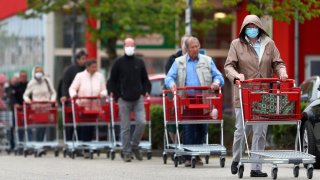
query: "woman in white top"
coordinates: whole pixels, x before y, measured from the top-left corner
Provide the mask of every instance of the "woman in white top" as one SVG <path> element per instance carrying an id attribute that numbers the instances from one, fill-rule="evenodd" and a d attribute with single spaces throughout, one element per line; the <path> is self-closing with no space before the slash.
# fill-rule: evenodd
<path id="1" fill-rule="evenodd" d="M 83 72 L 77 73 L 69 89 L 69 93 L 71 98 L 76 97 L 101 97 L 103 98 L 107 96 L 107 93 L 105 80 L 103 75 L 99 72 L 97 72 L 97 61 L 95 60 L 88 60 L 86 63 L 86 68 Z M 78 127 L 78 134 L 79 140 L 86 141 L 91 141 L 93 136 L 94 129 L 95 128 L 91 126 L 88 126 L 84 127 Z M 85 103 L 85 100 L 80 101 Z M 89 107 L 92 108 L 94 107 Z"/>
<path id="2" fill-rule="evenodd" d="M 32 74 L 32 78 L 27 85 L 27 87 L 23 95 L 23 98 L 25 102 L 38 101 L 55 101 L 56 99 L 56 92 L 49 78 L 45 77 L 44 74 L 43 69 L 39 66 L 35 66 L 33 69 Z M 38 127 L 36 133 L 36 140 L 39 141 L 44 141 L 44 137 L 46 129 L 42 127 Z M 30 135 L 29 140 L 33 139 Z"/>

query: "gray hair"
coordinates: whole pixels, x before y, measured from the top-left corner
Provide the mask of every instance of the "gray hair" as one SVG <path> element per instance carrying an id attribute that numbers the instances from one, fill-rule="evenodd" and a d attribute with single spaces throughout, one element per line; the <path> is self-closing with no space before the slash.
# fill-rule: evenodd
<path id="1" fill-rule="evenodd" d="M 187 38 L 185 42 L 185 47 L 188 51 L 189 47 L 189 45 L 191 42 L 195 42 L 198 43 L 200 49 L 200 43 L 198 39 L 198 38 L 192 36 L 188 38 Z"/>

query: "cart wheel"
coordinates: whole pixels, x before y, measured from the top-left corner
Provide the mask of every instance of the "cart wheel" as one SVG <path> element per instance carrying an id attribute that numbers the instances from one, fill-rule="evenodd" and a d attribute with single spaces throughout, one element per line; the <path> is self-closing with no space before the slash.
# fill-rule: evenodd
<path id="1" fill-rule="evenodd" d="M 67 155 L 67 151 L 65 150 L 63 150 L 63 156 L 65 159 Z"/>
<path id="2" fill-rule="evenodd" d="M 28 151 L 26 150 L 23 151 L 24 157 L 27 157 L 28 153 Z"/>
<path id="3" fill-rule="evenodd" d="M 209 156 L 207 156 L 209 155 L 205 156 L 205 163 L 208 164 L 209 164 Z"/>
<path id="4" fill-rule="evenodd" d="M 88 158 L 93 159 L 93 152 L 90 152 L 90 157 Z"/>
<path id="5" fill-rule="evenodd" d="M 178 167 L 178 163 L 179 159 L 176 155 L 174 158 L 174 166 L 177 167 Z"/>
<path id="6" fill-rule="evenodd" d="M 238 174 L 238 178 L 243 178 L 244 169 L 244 165 L 240 165 L 239 167 Z"/>
<path id="7" fill-rule="evenodd" d="M 152 157 L 152 152 L 147 152 L 147 158 L 149 161 Z"/>
<path id="8" fill-rule="evenodd" d="M 179 156 L 179 164 L 181 164 L 185 163 L 185 159 L 184 156 Z"/>
<path id="9" fill-rule="evenodd" d="M 274 178 L 274 180 L 278 178 L 277 177 L 278 168 L 272 168 L 271 175 L 273 180 Z"/>
<path id="10" fill-rule="evenodd" d="M 224 157 L 220 157 L 220 167 L 223 168 L 225 167 L 225 158 Z"/>
<path id="11" fill-rule="evenodd" d="M 196 160 L 195 158 L 192 158 L 191 163 L 191 167 L 194 168 L 195 168 Z"/>
<path id="12" fill-rule="evenodd" d="M 100 150 L 97 150 L 97 155 L 99 158 L 100 154 Z"/>
<path id="13" fill-rule="evenodd" d="M 163 154 L 163 163 L 166 164 L 167 164 L 167 154 Z"/>
<path id="14" fill-rule="evenodd" d="M 115 158 L 115 152 L 113 151 L 109 152 L 111 153 L 111 160 L 114 160 Z"/>
<path id="15" fill-rule="evenodd" d="M 298 165 L 294 166 L 293 171 L 294 178 L 295 176 L 297 178 L 299 175 L 299 167 Z"/>
<path id="16" fill-rule="evenodd" d="M 72 151 L 71 154 L 71 158 L 74 159 L 75 159 L 76 154 L 75 151 Z"/>
<path id="17" fill-rule="evenodd" d="M 57 157 L 59 156 L 59 150 L 55 150 L 54 154 L 56 158 Z"/>
<path id="18" fill-rule="evenodd" d="M 307 177 L 308 179 L 312 179 L 313 175 L 313 167 L 309 167 L 307 170 Z"/>
<path id="19" fill-rule="evenodd" d="M 172 155 L 171 153 L 171 159 L 174 163 L 174 156 L 175 158 L 174 154 L 175 156 L 174 152 Z"/>

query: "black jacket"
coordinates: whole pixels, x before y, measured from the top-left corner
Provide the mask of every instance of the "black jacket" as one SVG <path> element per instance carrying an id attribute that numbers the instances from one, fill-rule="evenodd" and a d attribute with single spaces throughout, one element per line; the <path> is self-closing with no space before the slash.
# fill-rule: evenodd
<path id="1" fill-rule="evenodd" d="M 116 60 L 111 70 L 110 78 L 108 81 L 108 91 L 113 93 L 115 99 L 121 98 L 127 101 L 133 101 L 138 100 L 141 95 L 145 95 L 147 91 L 149 94 L 151 90 L 151 84 L 148 77 L 145 65 L 143 60 L 135 56 L 128 56 L 124 55 Z"/>
<path id="2" fill-rule="evenodd" d="M 70 97 L 69 92 L 69 88 L 71 85 L 77 73 L 84 71 L 85 67 L 79 66 L 78 64 L 74 64 L 70 66 L 69 66 L 65 73 L 64 74 L 62 81 L 61 94 L 63 96 Z"/>
<path id="3" fill-rule="evenodd" d="M 167 61 L 166 65 L 165 66 L 165 73 L 166 75 L 169 71 L 176 58 L 180 57 L 181 55 L 182 57 L 182 50 L 179 50 L 179 51 L 172 55 L 171 55 Z"/>
<path id="4" fill-rule="evenodd" d="M 23 95 L 26 89 L 28 82 L 19 82 L 17 85 L 12 87 L 13 92 L 12 97 L 12 104 L 17 104 L 22 105 L 24 100 L 23 99 Z"/>

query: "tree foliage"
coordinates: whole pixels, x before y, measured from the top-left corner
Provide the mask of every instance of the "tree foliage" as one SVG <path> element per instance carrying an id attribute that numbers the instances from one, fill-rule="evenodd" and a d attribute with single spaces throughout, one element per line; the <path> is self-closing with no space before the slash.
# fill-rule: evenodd
<path id="1" fill-rule="evenodd" d="M 134 37 L 139 36 L 149 35 L 154 33 L 163 35 L 170 42 L 178 42 L 177 33 L 181 36 L 184 34 L 185 21 L 184 17 L 184 13 L 187 5 L 185 0 L 108 0 L 28 0 L 28 6 L 32 9 L 24 13 L 23 16 L 28 18 L 54 11 L 60 11 L 66 13 L 70 13 L 71 9 L 76 8 L 78 14 L 84 14 L 88 17 L 92 17 L 96 19 L 100 20 L 101 26 L 99 29 L 94 29 L 87 26 L 92 35 L 93 40 L 100 39 L 104 45 L 105 43 L 107 53 L 110 59 L 114 59 L 116 56 L 116 42 L 128 36 Z M 193 18 L 192 22 L 193 26 L 193 32 L 201 34 L 206 34 L 209 30 L 214 28 L 219 23 L 228 23 L 233 20 L 233 16 L 230 15 L 223 19 L 213 19 L 213 6 L 211 0 L 193 0 L 193 11 L 199 14 L 204 18 L 198 19 Z"/>
<path id="2" fill-rule="evenodd" d="M 250 14 L 255 14 L 261 16 L 267 15 L 271 16 L 275 19 L 280 21 L 284 21 L 290 23 L 294 19 L 298 19 L 302 24 L 305 20 L 309 20 L 320 16 L 320 0 L 308 0 L 304 1 L 300 0 L 247 0 L 247 9 Z M 223 0 L 224 5 L 231 6 L 236 6 L 243 2 L 240 0 Z"/>
<path id="3" fill-rule="evenodd" d="M 187 5 L 186 0 L 94 0 L 28 0 L 29 11 L 25 12 L 23 16 L 28 18 L 54 11 L 60 11 L 64 13 L 73 13 L 75 9 L 77 14 L 82 14 L 100 20 L 101 24 L 100 28 L 96 29 L 86 26 L 92 35 L 92 40 L 101 40 L 106 46 L 106 51 L 111 61 L 117 56 L 116 51 L 116 42 L 128 36 L 132 37 L 149 35 L 154 33 L 163 35 L 171 42 L 178 42 L 177 33 L 182 36 L 185 29 L 185 24 L 184 13 Z M 247 0 L 247 9 L 251 14 L 255 14 L 259 16 L 270 15 L 277 20 L 289 22 L 293 19 L 297 19 L 301 22 L 320 16 L 320 1 L 314 0 L 303 1 L 299 0 Z M 229 23 L 233 20 L 233 16 L 229 14 L 223 19 L 213 19 L 214 6 L 211 0 L 193 0 L 193 12 L 197 13 L 197 19 L 193 17 L 192 22 L 193 35 L 199 34 L 204 35 L 210 30 L 220 23 Z M 225 6 L 235 7 L 242 3 L 242 0 L 222 0 Z"/>

